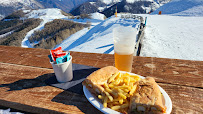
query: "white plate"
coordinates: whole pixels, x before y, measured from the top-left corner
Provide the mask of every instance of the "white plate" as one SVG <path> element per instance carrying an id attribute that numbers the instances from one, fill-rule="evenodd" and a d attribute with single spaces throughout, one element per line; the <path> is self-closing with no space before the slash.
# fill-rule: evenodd
<path id="1" fill-rule="evenodd" d="M 86 97 L 91 104 L 95 107 L 102 112 L 106 114 L 120 114 L 122 113 L 113 110 L 109 108 L 104 108 L 102 103 L 98 101 L 100 100 L 99 99 L 93 95 L 91 93 L 85 86 L 83 86 L 83 90 Z M 165 106 L 167 107 L 166 114 L 170 114 L 172 110 L 172 102 L 170 98 L 166 92 L 159 86 L 160 90 L 164 97 L 165 101 Z M 138 75 L 138 76 L 142 79 L 146 78 L 145 77 Z M 133 75 L 137 75 L 137 74 L 127 72 L 129 73 L 129 74 Z M 126 73 L 126 72 L 120 71 L 122 73 Z"/>

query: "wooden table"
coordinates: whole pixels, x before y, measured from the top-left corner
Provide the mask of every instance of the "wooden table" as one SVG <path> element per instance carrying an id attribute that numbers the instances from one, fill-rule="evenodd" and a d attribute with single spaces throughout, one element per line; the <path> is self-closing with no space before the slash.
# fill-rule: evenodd
<path id="1" fill-rule="evenodd" d="M 67 91 L 54 87 L 46 85 L 43 81 L 53 75 L 53 70 L 49 62 L 47 55 L 49 54 L 49 50 L 41 49 L 34 49 L 15 47 L 0 46 L 0 106 L 4 106 L 22 111 L 34 113 L 101 113 L 97 109 L 92 106 L 87 100 L 84 95 L 81 95 Z M 194 61 L 184 60 L 170 59 L 147 57 L 138 57 L 134 57 L 133 68 L 132 72 L 144 76 L 150 76 L 154 77 L 156 81 L 169 95 L 172 101 L 173 105 L 172 113 L 177 113 L 181 114 L 188 113 L 194 113 L 198 114 L 203 113 L 203 61 Z M 95 54 L 91 53 L 71 52 L 71 54 L 73 57 L 73 63 L 91 66 L 101 68 L 110 65 L 114 65 L 114 56 L 110 54 Z"/>

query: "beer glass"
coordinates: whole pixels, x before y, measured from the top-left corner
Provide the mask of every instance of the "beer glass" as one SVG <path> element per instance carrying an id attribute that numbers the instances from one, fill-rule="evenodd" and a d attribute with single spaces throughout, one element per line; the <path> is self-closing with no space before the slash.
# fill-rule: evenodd
<path id="1" fill-rule="evenodd" d="M 124 71 L 131 72 L 132 68 L 133 57 L 135 48 L 136 38 L 137 32 L 136 28 L 131 27 L 127 26 L 128 27 L 120 26 L 113 29 L 114 48 L 114 53 L 115 63 L 115 67 L 119 69 L 118 70 Z"/>

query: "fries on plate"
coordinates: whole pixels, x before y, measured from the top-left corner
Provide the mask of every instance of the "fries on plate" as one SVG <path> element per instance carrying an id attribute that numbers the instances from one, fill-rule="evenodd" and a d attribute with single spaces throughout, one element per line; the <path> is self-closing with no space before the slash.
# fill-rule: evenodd
<path id="1" fill-rule="evenodd" d="M 92 93 L 100 99 L 101 99 L 104 108 L 108 107 L 109 108 L 116 111 L 123 113 L 133 113 L 131 114 L 138 113 L 163 113 L 166 111 L 166 107 L 163 105 L 162 96 L 157 84 L 154 79 L 150 77 L 143 79 L 136 75 L 131 75 L 128 73 L 122 73 L 116 68 L 112 66 L 108 66 L 100 69 L 96 71 L 91 74 L 84 80 L 82 84 Z"/>

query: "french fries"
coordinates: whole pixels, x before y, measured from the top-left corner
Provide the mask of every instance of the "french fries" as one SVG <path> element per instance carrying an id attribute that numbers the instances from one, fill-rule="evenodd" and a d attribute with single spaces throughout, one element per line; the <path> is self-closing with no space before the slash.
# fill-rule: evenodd
<path id="1" fill-rule="evenodd" d="M 119 72 L 111 76 L 107 81 L 107 83 L 105 83 L 102 85 L 104 89 L 104 94 L 102 95 L 98 95 L 98 98 L 101 99 L 102 99 L 104 108 L 105 107 L 108 107 L 112 109 L 120 112 L 125 111 L 126 113 L 129 106 L 130 98 L 136 90 L 137 86 L 136 82 L 140 80 L 140 77 L 135 75 L 131 75 L 127 73 L 123 74 Z"/>

